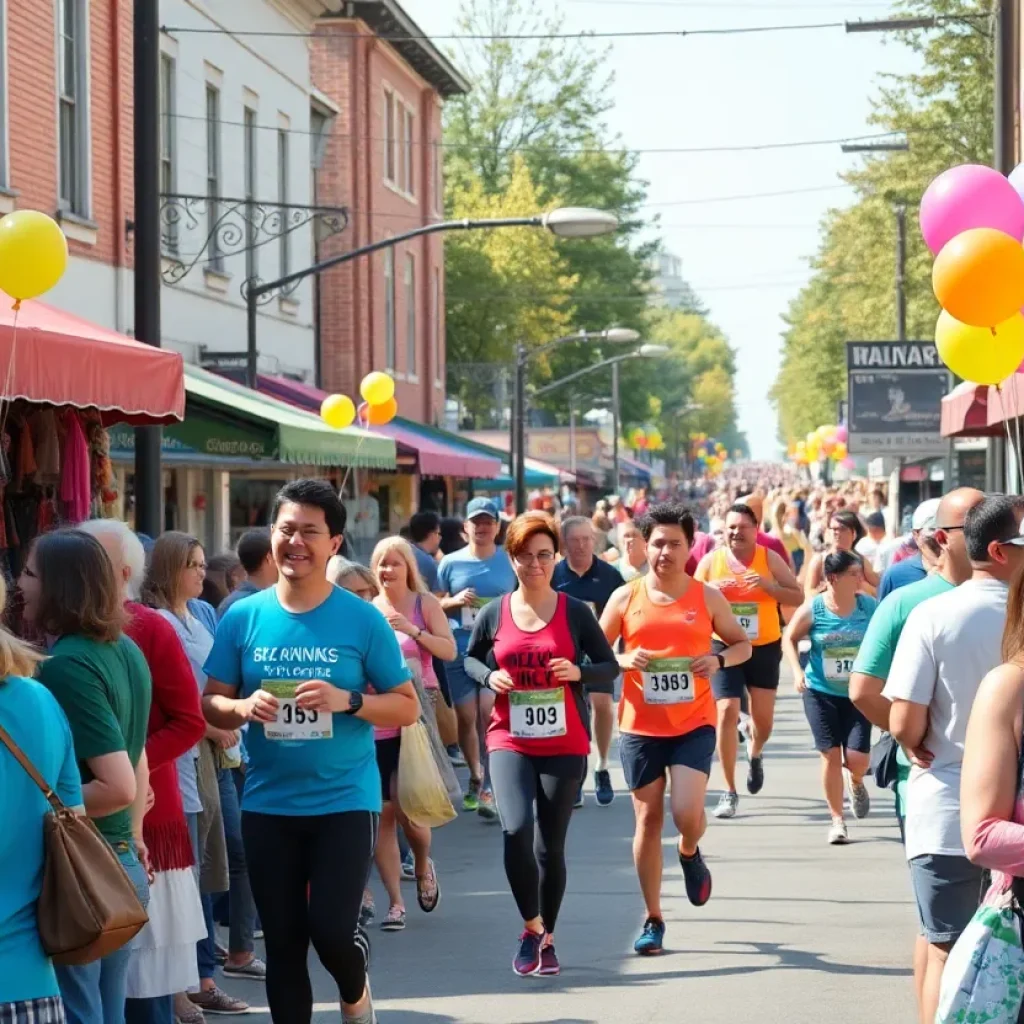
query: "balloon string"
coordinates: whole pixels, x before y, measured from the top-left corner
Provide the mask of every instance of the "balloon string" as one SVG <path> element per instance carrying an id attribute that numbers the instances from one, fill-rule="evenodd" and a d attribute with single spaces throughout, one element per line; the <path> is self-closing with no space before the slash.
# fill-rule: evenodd
<path id="1" fill-rule="evenodd" d="M 355 465 L 351 463 L 346 469 L 339 491 L 339 497 L 344 501 L 345 488 L 350 475 Z M 363 432 L 360 437 L 353 455 L 353 460 L 357 457 L 364 442 L 369 435 Z M 368 417 L 357 416 L 357 421 L 362 430 L 366 430 L 369 426 Z M 358 494 L 354 496 L 358 500 Z"/>
<path id="2" fill-rule="evenodd" d="M 995 385 L 1002 420 L 1007 443 L 1011 451 L 1014 455 L 1015 467 L 1015 480 L 1019 474 L 1019 449 L 1015 449 L 1014 441 L 1011 435 L 1002 385 Z"/>
<path id="3" fill-rule="evenodd" d="M 11 341 L 11 349 L 10 356 L 4 379 L 3 390 L 0 396 L 0 446 L 2 446 L 2 439 L 11 405 L 10 392 L 13 384 L 14 370 L 18 337 L 18 324 L 21 302 L 19 298 L 12 307 L 14 312 Z"/>
<path id="4" fill-rule="evenodd" d="M 1015 457 L 1017 468 L 1017 482 L 1020 488 L 1019 493 L 1024 493 L 1024 467 L 1021 457 L 1024 452 L 1024 437 L 1021 424 L 1020 416 L 1015 414 L 1019 411 L 1018 375 L 1014 373 L 1010 378 L 1010 390 L 1013 408 L 1015 415 L 1013 424 L 1016 442 Z"/>

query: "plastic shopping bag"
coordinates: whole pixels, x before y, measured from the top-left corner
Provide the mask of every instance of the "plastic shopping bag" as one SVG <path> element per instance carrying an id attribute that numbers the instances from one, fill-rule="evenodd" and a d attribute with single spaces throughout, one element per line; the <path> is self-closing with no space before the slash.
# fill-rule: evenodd
<path id="1" fill-rule="evenodd" d="M 990 1024 L 1017 1024 L 1024 996 L 1024 951 L 1021 934 L 1021 911 L 1012 895 L 1008 893 L 996 903 L 981 906 L 952 949 L 943 972 L 936 1024 L 970 1024 L 975 1021 Z"/>
<path id="2" fill-rule="evenodd" d="M 397 783 L 398 801 L 403 811 L 413 823 L 424 827 L 437 828 L 454 819 L 456 815 L 432 751 L 429 732 L 421 720 L 402 728 Z"/>
<path id="3" fill-rule="evenodd" d="M 428 690 L 423 686 L 420 666 L 407 659 L 407 663 L 412 671 L 412 679 L 420 705 L 420 721 L 427 730 L 432 754 L 448 796 L 454 806 L 462 800 L 463 792 L 447 752 L 446 747 L 441 738 L 435 714 L 437 706 L 445 704 L 439 690 L 434 689 Z"/>

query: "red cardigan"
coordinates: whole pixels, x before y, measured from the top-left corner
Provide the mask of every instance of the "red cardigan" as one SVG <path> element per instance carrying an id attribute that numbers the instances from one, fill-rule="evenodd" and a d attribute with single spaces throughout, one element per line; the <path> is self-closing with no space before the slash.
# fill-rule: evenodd
<path id="1" fill-rule="evenodd" d="M 150 668 L 153 687 L 146 746 L 150 771 L 150 785 L 156 801 L 144 820 L 144 837 L 155 870 L 162 871 L 192 867 L 194 860 L 178 782 L 176 759 L 196 745 L 205 733 L 205 722 L 192 668 L 174 628 L 154 610 L 133 602 L 126 602 L 129 619 L 125 632 L 140 648 Z"/>

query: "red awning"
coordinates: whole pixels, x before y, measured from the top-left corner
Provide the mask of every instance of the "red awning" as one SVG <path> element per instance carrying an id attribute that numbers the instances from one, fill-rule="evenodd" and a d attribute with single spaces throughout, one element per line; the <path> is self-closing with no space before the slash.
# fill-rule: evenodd
<path id="1" fill-rule="evenodd" d="M 477 454 L 466 448 L 445 442 L 442 438 L 432 438 L 395 420 L 385 425 L 373 427 L 375 431 L 391 437 L 400 445 L 414 450 L 417 454 L 420 474 L 428 476 L 449 476 L 461 478 L 495 478 L 501 473 L 501 462 L 482 454 Z"/>
<path id="2" fill-rule="evenodd" d="M 943 437 L 970 437 L 991 436 L 1001 433 L 1001 427 L 993 427 L 989 421 L 991 413 L 990 406 L 992 398 L 989 386 L 963 382 L 957 386 L 941 400 L 941 433 Z"/>
<path id="3" fill-rule="evenodd" d="M 162 424 L 183 420 L 185 409 L 183 362 L 180 353 L 154 348 L 37 301 L 22 303 L 14 333 L 15 312 L 4 303 L 0 305 L 0 381 L 4 382 L 0 396 L 5 400 L 21 399 L 36 402 L 99 409 L 105 423 Z"/>
<path id="4" fill-rule="evenodd" d="M 1024 374 L 1013 374 L 1000 384 L 989 389 L 988 424 L 992 435 L 1003 436 L 1005 429 L 1004 420 L 1012 420 L 1024 416 Z"/>

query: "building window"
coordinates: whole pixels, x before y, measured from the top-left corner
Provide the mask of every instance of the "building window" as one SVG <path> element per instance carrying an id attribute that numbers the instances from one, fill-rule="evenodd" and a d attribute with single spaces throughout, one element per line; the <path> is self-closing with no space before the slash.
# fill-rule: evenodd
<path id="1" fill-rule="evenodd" d="M 393 371 L 395 367 L 396 337 L 396 306 L 394 252 L 393 248 L 386 248 L 384 252 L 384 301 L 385 323 L 385 357 L 386 369 Z"/>
<path id="2" fill-rule="evenodd" d="M 441 318 L 442 314 L 441 307 L 441 273 L 439 268 L 435 267 L 433 271 L 432 306 L 431 324 L 432 328 L 432 348 L 434 364 L 434 376 L 436 385 L 441 383 Z"/>
<path id="3" fill-rule="evenodd" d="M 82 0 L 59 0 L 58 11 L 59 52 L 58 56 L 59 142 L 59 205 L 62 210 L 84 217 L 88 217 L 88 127 L 86 7 Z"/>
<path id="4" fill-rule="evenodd" d="M 410 195 L 414 195 L 414 161 L 415 116 L 408 108 L 402 107 L 402 162 L 399 185 L 402 191 Z"/>
<path id="5" fill-rule="evenodd" d="M 394 94 L 389 90 L 384 90 L 384 175 L 385 181 L 393 184 L 396 183 L 396 100 Z"/>
<path id="6" fill-rule="evenodd" d="M 416 303 L 415 276 L 415 258 L 411 253 L 407 253 L 405 259 L 404 285 L 406 312 L 406 371 L 410 377 L 415 377 L 417 373 Z"/>
<path id="7" fill-rule="evenodd" d="M 223 272 L 224 260 L 217 227 L 221 214 L 219 203 L 221 186 L 220 91 L 209 83 L 206 87 L 206 127 L 207 161 L 206 187 L 207 199 L 207 221 L 209 265 L 212 269 Z"/>
<path id="8" fill-rule="evenodd" d="M 243 144 L 244 148 L 243 157 L 244 197 L 249 205 L 256 203 L 257 161 L 257 111 L 245 106 L 244 113 Z M 258 270 L 255 218 L 249 215 L 246 219 L 246 278 L 256 277 Z"/>
<path id="9" fill-rule="evenodd" d="M 288 131 L 284 129 L 278 129 L 278 200 L 282 207 L 281 212 L 281 225 L 288 225 L 288 220 L 284 206 L 288 203 L 289 189 L 289 148 Z M 286 276 L 290 270 L 290 232 L 286 226 L 280 237 L 280 276 Z"/>
<path id="10" fill-rule="evenodd" d="M 159 192 L 164 196 L 175 194 L 175 125 L 174 121 L 175 103 L 175 61 L 167 54 L 161 52 L 160 59 L 159 102 L 160 140 Z M 178 252 L 178 224 L 171 220 L 163 234 L 163 240 L 166 250 L 173 255 Z"/>

